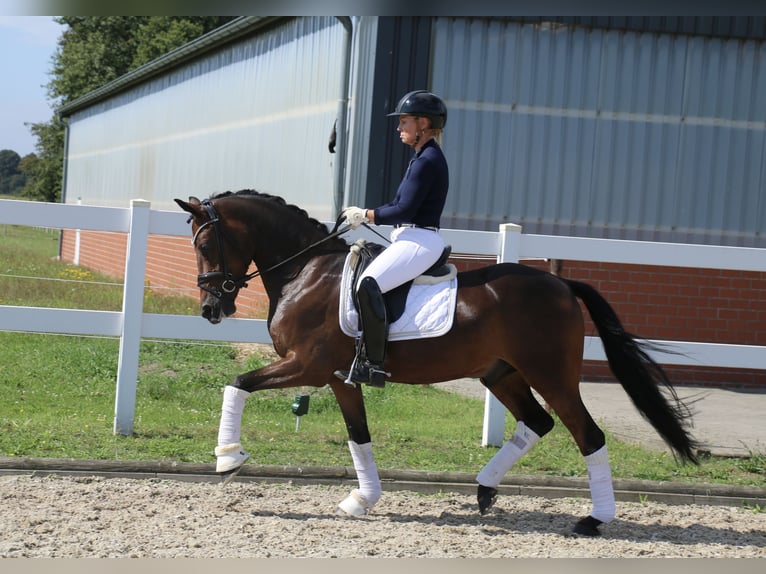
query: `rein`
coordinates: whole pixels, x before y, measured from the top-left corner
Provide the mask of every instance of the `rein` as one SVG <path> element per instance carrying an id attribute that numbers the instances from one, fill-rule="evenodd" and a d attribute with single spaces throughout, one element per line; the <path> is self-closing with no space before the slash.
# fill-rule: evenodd
<path id="1" fill-rule="evenodd" d="M 206 199 L 201 202 L 210 219 L 199 226 L 192 239 L 192 246 L 195 247 L 197 238 L 201 231 L 206 227 L 212 225 L 215 233 L 221 259 L 221 271 L 215 271 L 199 274 L 197 278 L 197 286 L 220 299 L 229 298 L 236 289 L 247 287 L 247 282 L 263 274 L 271 271 L 293 260 L 325 242 L 335 238 L 348 231 L 352 227 L 348 225 L 339 228 L 339 220 L 330 234 L 326 237 L 309 245 L 300 251 L 262 271 L 258 269 L 240 278 L 235 279 L 227 269 L 222 240 L 223 233 L 220 228 L 220 218 L 210 199 Z M 206 285 L 210 282 L 222 278 L 220 291 Z"/>
<path id="2" fill-rule="evenodd" d="M 383 235 L 372 227 L 367 223 L 362 223 L 361 225 L 379 237 L 386 242 L 390 244 L 391 240 Z M 344 219 L 343 213 L 341 213 L 336 221 L 335 225 L 331 233 L 335 233 L 338 229 L 342 220 Z M 337 233 L 339 234 L 343 233 L 348 230 L 352 226 L 348 225 Z"/>

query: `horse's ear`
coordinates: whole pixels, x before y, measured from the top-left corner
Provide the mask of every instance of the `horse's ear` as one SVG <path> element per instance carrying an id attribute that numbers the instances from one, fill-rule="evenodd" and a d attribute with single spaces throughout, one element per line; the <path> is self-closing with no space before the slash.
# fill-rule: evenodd
<path id="1" fill-rule="evenodd" d="M 180 199 L 174 199 L 175 202 L 184 210 L 196 217 L 202 215 L 201 204 L 199 200 L 195 197 L 189 197 L 189 201 L 187 202 Z"/>

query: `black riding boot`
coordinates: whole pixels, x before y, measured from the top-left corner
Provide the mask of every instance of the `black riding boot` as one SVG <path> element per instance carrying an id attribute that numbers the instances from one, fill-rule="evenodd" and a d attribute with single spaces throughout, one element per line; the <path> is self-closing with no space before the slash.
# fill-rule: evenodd
<path id="1" fill-rule="evenodd" d="M 388 323 L 385 304 L 382 293 L 375 279 L 366 276 L 360 283 L 357 295 L 362 334 L 361 342 L 357 346 L 357 353 L 350 371 L 336 371 L 335 375 L 343 380 L 348 384 L 364 383 L 375 387 L 384 387 L 386 377 L 391 375 L 383 369 L 388 333 Z"/>

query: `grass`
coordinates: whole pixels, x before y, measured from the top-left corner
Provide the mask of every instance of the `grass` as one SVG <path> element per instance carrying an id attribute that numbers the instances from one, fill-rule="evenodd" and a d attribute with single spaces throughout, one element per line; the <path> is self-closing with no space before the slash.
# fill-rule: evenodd
<path id="1" fill-rule="evenodd" d="M 130 438 L 112 434 L 118 350 L 118 339 L 0 332 L 0 456 L 120 460 L 159 460 L 212 463 L 223 388 L 236 374 L 259 367 L 265 360 L 257 354 L 244 354 L 235 346 L 184 341 L 142 341 L 134 433 Z M 497 450 L 480 446 L 483 402 L 448 393 L 438 388 L 390 384 L 384 390 L 364 388 L 366 403 L 379 468 L 478 472 Z M 249 398 L 243 419 L 243 440 L 255 463 L 281 465 L 351 465 L 345 425 L 329 388 L 305 388 L 255 393 Z M 122 286 L 102 285 L 116 282 L 55 260 L 58 235 L 35 229 L 0 225 L 0 304 L 79 308 L 120 309 Z M 709 457 L 699 467 L 677 465 L 672 457 L 607 437 L 615 478 L 722 483 L 765 486 L 766 457 L 755 454 L 749 458 Z M 514 473 L 565 476 L 586 476 L 585 464 L 568 432 L 560 424 L 514 467 Z M 146 311 L 166 313 L 197 313 L 196 302 L 185 298 L 160 296 L 147 289 Z M 296 394 L 310 394 L 310 409 L 297 432 L 291 406 Z M 65 281 L 18 279 L 18 275 L 69 279 Z M 509 416 L 506 423 L 508 435 L 515 421 Z"/>

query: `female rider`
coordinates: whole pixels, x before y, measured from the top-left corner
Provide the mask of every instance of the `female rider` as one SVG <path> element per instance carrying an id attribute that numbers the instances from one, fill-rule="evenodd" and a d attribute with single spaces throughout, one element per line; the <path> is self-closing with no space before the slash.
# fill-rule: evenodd
<path id="1" fill-rule="evenodd" d="M 398 130 L 402 143 L 411 146 L 415 153 L 391 202 L 373 209 L 350 207 L 342 211 L 346 223 L 357 229 L 362 223 L 395 226 L 390 236 L 391 245 L 375 258 L 361 276 L 357 286 L 357 295 L 362 334 L 362 343 L 349 371 L 336 371 L 335 375 L 349 383 L 362 383 L 383 387 L 387 374 L 383 367 L 388 333 L 388 324 L 383 294 L 416 277 L 431 267 L 442 254 L 445 244 L 438 232 L 448 190 L 448 166 L 440 145 L 441 132 L 446 123 L 447 111 L 444 102 L 437 96 L 425 90 L 415 90 L 404 95 L 390 116 L 399 116 Z"/>

